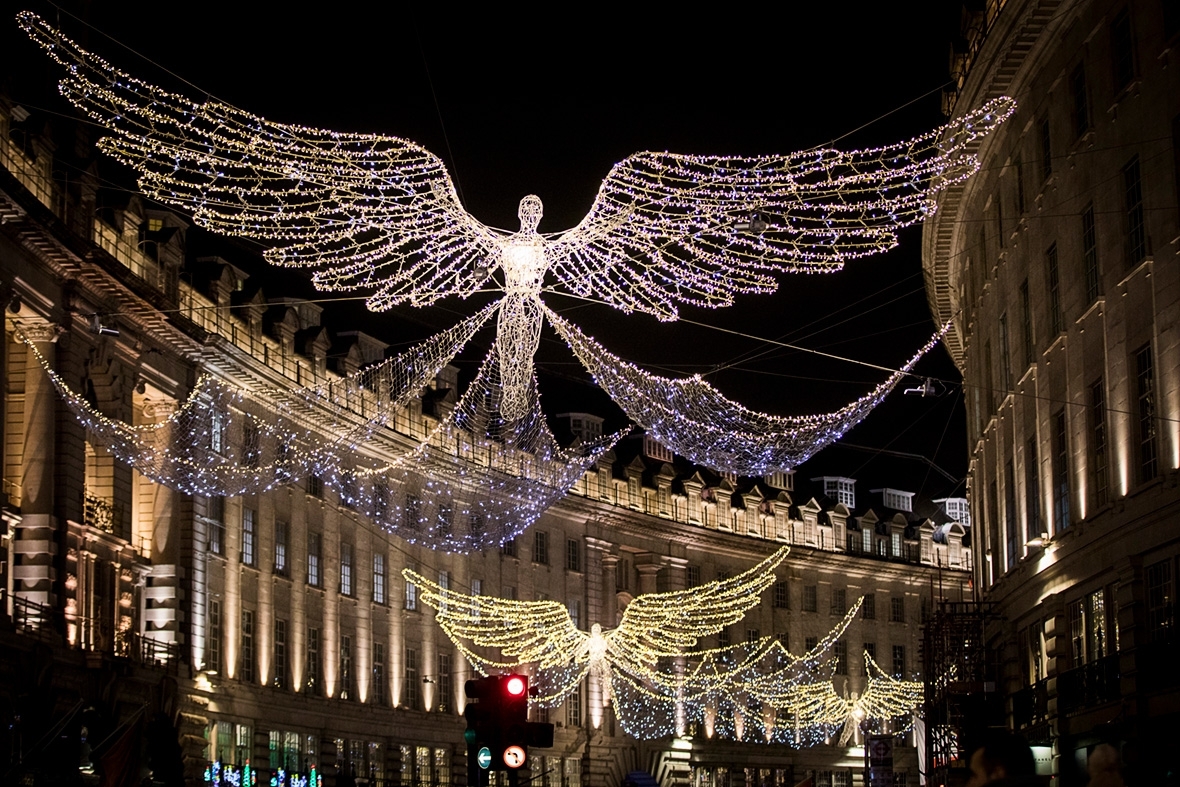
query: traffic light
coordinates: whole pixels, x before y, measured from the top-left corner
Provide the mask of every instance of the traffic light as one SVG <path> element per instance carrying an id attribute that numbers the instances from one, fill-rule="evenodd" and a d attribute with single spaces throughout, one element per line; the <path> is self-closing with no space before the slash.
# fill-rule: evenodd
<path id="1" fill-rule="evenodd" d="M 492 676 L 466 681 L 465 693 L 469 701 L 463 712 L 468 724 L 464 736 L 468 749 L 469 786 L 480 787 L 486 786 L 486 778 L 483 774 L 490 770 L 508 771 L 511 783 L 515 782 L 515 774 L 528 763 L 529 747 L 552 747 L 553 725 L 527 721 L 529 689 L 528 676 L 511 674 L 502 676 Z"/>

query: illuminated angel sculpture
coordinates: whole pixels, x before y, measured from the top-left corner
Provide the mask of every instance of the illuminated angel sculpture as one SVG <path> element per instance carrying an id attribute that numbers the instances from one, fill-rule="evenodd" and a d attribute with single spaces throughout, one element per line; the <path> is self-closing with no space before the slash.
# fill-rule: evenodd
<path id="1" fill-rule="evenodd" d="M 594 622 L 588 632 L 577 628 L 564 604 L 553 600 L 527 601 L 461 593 L 439 585 L 409 569 L 402 571 L 406 581 L 419 587 L 419 599 L 436 611 L 436 622 L 475 669 L 483 674 L 528 669 L 538 693 L 532 701 L 547 707 L 557 706 L 588 677 L 605 705 L 610 703 L 627 733 L 640 739 L 683 733 L 690 723 L 733 732 L 735 720 L 748 717 L 740 726 L 751 731 L 761 724 L 765 740 L 812 743 L 829 736 L 848 719 L 884 719 L 910 712 L 914 704 L 910 693 L 898 694 L 894 685 L 914 686 L 874 673 L 864 693 L 850 704 L 834 693 L 829 655 L 861 608 L 858 600 L 839 622 L 803 656 L 792 656 L 778 640 L 769 637 L 715 648 L 699 648 L 701 639 L 739 621 L 760 602 L 760 594 L 774 582 L 775 570 L 785 559 L 790 549 L 786 546 L 741 575 L 684 590 L 639 595 L 628 604 L 617 627 L 609 630 Z"/>
<path id="2" fill-rule="evenodd" d="M 760 594 L 775 581 L 774 569 L 786 559 L 790 547 L 783 547 L 754 567 L 734 577 L 707 583 L 687 590 L 639 595 L 630 602 L 616 627 L 607 631 L 595 622 L 589 632 L 578 629 L 563 603 L 550 600 L 528 601 L 464 594 L 444 588 L 409 569 L 402 571 L 407 581 L 420 587 L 419 599 L 436 610 L 435 620 L 464 656 L 483 673 L 533 664 L 541 674 L 533 678 L 542 693 L 535 700 L 545 705 L 560 702 L 589 675 L 597 680 L 604 704 L 608 703 L 620 681 L 656 690 L 668 679 L 661 667 L 661 659 L 682 656 L 696 646 L 699 640 L 741 620 L 748 611 L 760 603 Z M 497 649 L 503 660 L 488 658 L 479 651 L 488 648 Z"/>
<path id="3" fill-rule="evenodd" d="M 640 152 L 614 165 L 588 213 L 573 229 L 541 234 L 542 200 L 530 195 L 519 201 L 520 230 L 508 233 L 485 225 L 465 211 L 441 159 L 412 142 L 391 136 L 335 132 L 273 122 L 217 101 L 195 102 L 134 78 L 79 47 L 31 12 L 21 12 L 18 22 L 67 72 L 60 85 L 63 95 L 110 133 L 98 146 L 138 171 L 145 194 L 191 212 L 196 223 L 220 233 L 250 237 L 271 244 L 265 258 L 275 265 L 313 268 L 313 281 L 324 290 L 366 290 L 368 308 L 379 311 L 401 303 L 424 307 L 450 295 L 463 298 L 488 287 L 504 291 L 498 314 L 497 355 L 503 387 L 498 410 L 507 421 L 521 417 L 529 405 L 533 358 L 547 312 L 540 297 L 544 291 L 562 292 L 664 320 L 676 320 L 680 304 L 726 307 L 741 293 L 766 293 L 777 289 L 776 273 L 837 271 L 848 260 L 893 248 L 899 229 L 923 220 L 934 210 L 936 193 L 970 176 L 979 166 L 973 146 L 1014 111 L 1014 101 L 1001 97 L 947 125 L 909 141 L 861 152 L 817 149 L 786 155 L 732 157 Z M 606 388 L 633 419 L 676 453 L 718 470 L 753 475 L 794 466 L 862 420 L 912 365 L 913 360 L 869 395 L 828 417 L 779 418 L 746 411 L 695 377 L 676 389 L 684 419 L 665 417 L 656 405 L 676 381 L 643 374 Z"/>

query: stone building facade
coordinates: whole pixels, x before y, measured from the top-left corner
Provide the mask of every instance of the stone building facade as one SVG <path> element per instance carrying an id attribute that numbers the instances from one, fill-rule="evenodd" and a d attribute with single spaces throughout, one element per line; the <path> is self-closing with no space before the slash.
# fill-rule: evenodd
<path id="1" fill-rule="evenodd" d="M 947 95 L 948 110 L 960 114 L 1001 93 L 1019 100 L 1016 116 L 983 143 L 981 173 L 940 196 L 940 211 L 923 232 L 927 295 L 937 318 L 954 322 L 947 344 L 963 374 L 967 398 L 975 578 L 994 614 L 988 631 L 1009 724 L 1040 746 L 1063 783 L 1084 783 L 1086 753 L 1101 741 L 1116 744 L 1139 781 L 1147 781 L 1180 708 L 1175 675 L 1175 583 L 1180 541 L 1180 325 L 1178 167 L 1180 14 L 1175 3 L 1048 0 L 1009 0 L 964 12 L 963 34 L 951 57 L 957 85 Z"/>

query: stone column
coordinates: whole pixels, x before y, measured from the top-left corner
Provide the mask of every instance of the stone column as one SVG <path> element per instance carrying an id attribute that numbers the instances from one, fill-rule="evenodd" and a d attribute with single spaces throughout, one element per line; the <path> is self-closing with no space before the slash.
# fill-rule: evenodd
<path id="1" fill-rule="evenodd" d="M 638 594 L 645 594 L 655 593 L 657 589 L 658 574 L 663 566 L 663 560 L 661 556 L 651 553 L 644 553 L 636 556 L 636 570 L 639 575 L 639 581 Z"/>
<path id="2" fill-rule="evenodd" d="M 54 488 L 57 395 L 37 353 L 43 357 L 50 369 L 54 368 L 56 357 L 56 342 L 61 331 L 57 324 L 41 320 L 20 320 L 19 333 L 29 345 L 26 355 L 23 444 L 22 451 L 21 504 L 22 517 L 13 540 L 14 564 L 14 589 L 16 596 L 41 605 L 51 605 L 54 601 L 52 588 L 55 577 L 53 558 L 57 546 Z"/>
<path id="3" fill-rule="evenodd" d="M 178 494 L 163 484 L 152 483 L 145 486 L 151 496 L 150 546 L 147 550 L 151 563 L 144 590 L 143 633 L 147 638 L 164 643 L 176 643 L 180 641 L 180 592 L 181 574 L 179 564 L 180 524 L 176 515 Z M 166 419 L 175 409 L 175 402 L 159 401 L 144 403 L 143 415 L 146 422 L 157 422 Z"/>

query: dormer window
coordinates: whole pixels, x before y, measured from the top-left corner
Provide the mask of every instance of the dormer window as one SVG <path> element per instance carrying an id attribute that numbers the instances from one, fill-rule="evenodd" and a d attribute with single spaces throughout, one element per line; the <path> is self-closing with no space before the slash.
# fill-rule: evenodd
<path id="1" fill-rule="evenodd" d="M 811 479 L 813 482 L 822 481 L 824 493 L 826 497 L 851 509 L 855 507 L 855 479 L 840 477 L 822 477 Z"/>
<path id="2" fill-rule="evenodd" d="M 886 488 L 881 490 L 885 507 L 899 511 L 912 512 L 912 503 L 913 493 L 892 489 Z"/>
<path id="3" fill-rule="evenodd" d="M 672 451 L 658 442 L 650 434 L 645 434 L 643 440 L 643 450 L 645 455 L 650 458 L 655 460 L 669 463 L 673 461 L 673 455 Z"/>

